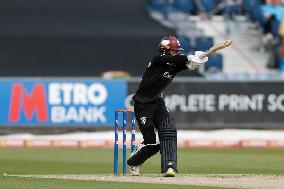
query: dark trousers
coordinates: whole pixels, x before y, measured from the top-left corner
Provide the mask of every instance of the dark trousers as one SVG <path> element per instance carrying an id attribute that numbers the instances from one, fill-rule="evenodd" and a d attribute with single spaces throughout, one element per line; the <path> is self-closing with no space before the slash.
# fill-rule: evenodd
<path id="1" fill-rule="evenodd" d="M 156 143 L 156 139 L 155 128 L 159 131 L 161 122 L 166 118 L 171 116 L 170 115 L 165 105 L 164 99 L 160 98 L 150 103 L 143 103 L 135 102 L 134 109 L 135 114 L 137 122 L 139 126 L 139 128 L 143 136 L 144 142 L 144 144 L 154 144 Z"/>

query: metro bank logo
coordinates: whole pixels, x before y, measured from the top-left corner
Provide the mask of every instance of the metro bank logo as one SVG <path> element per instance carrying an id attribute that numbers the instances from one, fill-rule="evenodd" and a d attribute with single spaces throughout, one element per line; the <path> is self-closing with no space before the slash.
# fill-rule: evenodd
<path id="1" fill-rule="evenodd" d="M 105 81 L 101 80 L 95 81 L 91 80 L 85 81 L 58 81 L 40 80 L 40 82 L 27 81 L 21 82 L 12 82 L 4 84 L 0 81 L 0 90 L 5 91 L 5 89 L 9 89 L 7 97 L 0 98 L 0 103 L 5 104 L 0 109 L 5 115 L 0 115 L 0 124 L 13 125 L 37 125 L 37 124 L 49 126 L 55 125 L 74 126 L 85 126 L 108 125 L 112 125 L 114 109 L 125 108 L 124 101 L 127 95 L 127 91 L 126 82 L 120 81 Z M 7 120 L 2 120 L 4 116 Z"/>

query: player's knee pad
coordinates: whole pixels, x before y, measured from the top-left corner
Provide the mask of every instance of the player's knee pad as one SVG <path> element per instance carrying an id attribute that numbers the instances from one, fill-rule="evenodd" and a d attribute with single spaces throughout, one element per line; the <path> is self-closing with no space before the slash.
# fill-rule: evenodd
<path id="1" fill-rule="evenodd" d="M 135 166 L 143 164 L 144 162 L 152 156 L 156 154 L 160 149 L 160 144 L 146 144 L 148 145 L 144 145 L 140 150 L 127 160 L 127 164 L 131 166 Z"/>
<path id="2" fill-rule="evenodd" d="M 168 117 L 161 122 L 159 130 L 160 147 L 161 159 L 161 171 L 163 174 L 166 170 L 166 169 L 170 167 L 175 169 L 177 172 L 177 133 L 174 121 L 172 118 Z"/>

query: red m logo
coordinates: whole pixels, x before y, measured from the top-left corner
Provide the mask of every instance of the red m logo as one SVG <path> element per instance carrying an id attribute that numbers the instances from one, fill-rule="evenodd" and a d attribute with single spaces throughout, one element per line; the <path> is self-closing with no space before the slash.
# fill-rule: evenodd
<path id="1" fill-rule="evenodd" d="M 37 117 L 37 121 L 44 122 L 48 120 L 47 109 L 45 93 L 45 89 L 43 84 L 35 84 L 30 94 L 28 94 L 28 93 L 23 86 L 23 84 L 18 83 L 13 85 L 12 90 L 12 95 L 11 100 L 9 117 L 10 121 L 19 121 L 21 112 L 21 108 L 23 108 L 23 110 L 25 117 L 29 120 L 33 119 L 32 118 L 34 113 L 35 113 Z"/>

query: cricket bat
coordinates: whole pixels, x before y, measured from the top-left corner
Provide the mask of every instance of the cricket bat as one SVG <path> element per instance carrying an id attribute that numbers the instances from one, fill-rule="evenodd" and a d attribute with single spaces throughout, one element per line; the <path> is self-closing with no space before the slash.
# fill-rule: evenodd
<path id="1" fill-rule="evenodd" d="M 232 40 L 225 40 L 223 43 L 217 44 L 213 46 L 204 53 L 199 56 L 200 59 L 202 59 L 209 56 L 214 54 L 218 51 L 231 45 L 232 44 Z"/>

